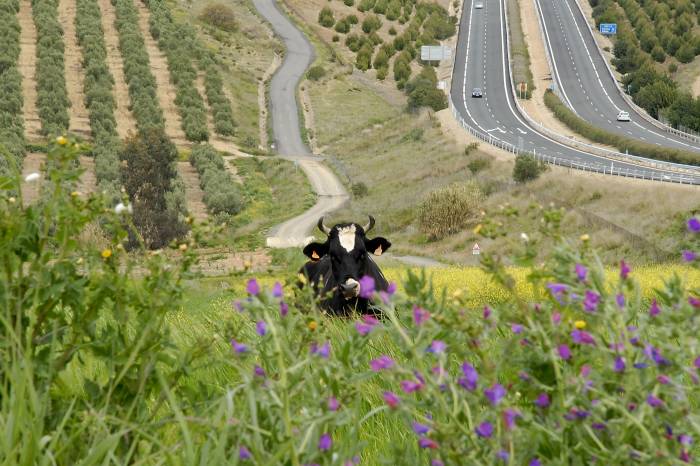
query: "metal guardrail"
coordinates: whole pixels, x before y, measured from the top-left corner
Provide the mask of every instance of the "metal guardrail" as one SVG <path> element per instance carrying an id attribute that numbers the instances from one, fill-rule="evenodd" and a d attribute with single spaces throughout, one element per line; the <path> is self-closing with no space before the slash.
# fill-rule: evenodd
<path id="1" fill-rule="evenodd" d="M 652 117 L 643 109 L 634 103 L 631 97 L 625 93 L 619 84 L 611 67 L 601 50 L 591 26 L 586 15 L 580 5 L 579 0 L 573 0 L 582 16 L 587 27 L 590 32 L 597 50 L 606 66 L 606 68 L 613 81 L 618 92 L 626 103 L 635 110 L 635 112 L 651 124 L 660 129 L 667 132 L 697 143 L 700 142 L 700 137 L 679 130 L 667 125 Z"/>

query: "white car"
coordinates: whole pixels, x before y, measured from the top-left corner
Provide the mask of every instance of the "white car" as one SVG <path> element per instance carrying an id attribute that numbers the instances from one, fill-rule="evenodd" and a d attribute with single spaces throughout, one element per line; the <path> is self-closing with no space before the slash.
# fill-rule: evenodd
<path id="1" fill-rule="evenodd" d="M 482 9 L 484 5 L 483 2 L 479 1 L 474 3 L 474 8 L 477 9 Z"/>
<path id="2" fill-rule="evenodd" d="M 628 112 L 624 111 L 620 111 L 617 116 L 617 121 L 630 121 L 630 117 Z"/>

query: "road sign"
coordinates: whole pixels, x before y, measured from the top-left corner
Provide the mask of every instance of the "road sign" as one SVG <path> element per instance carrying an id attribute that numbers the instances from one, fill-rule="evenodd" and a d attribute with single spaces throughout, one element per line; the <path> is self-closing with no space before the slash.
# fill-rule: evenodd
<path id="1" fill-rule="evenodd" d="M 605 35 L 612 35 L 616 34 L 617 30 L 617 24 L 615 23 L 600 23 L 599 28 L 600 32 Z"/>
<path id="2" fill-rule="evenodd" d="M 439 61 L 445 59 L 450 59 L 452 52 L 450 48 L 439 45 L 435 46 L 421 46 L 421 61 Z"/>
<path id="3" fill-rule="evenodd" d="M 472 249 L 472 254 L 475 255 L 479 255 L 480 253 L 480 248 L 478 244 L 479 243 L 475 243 Z"/>

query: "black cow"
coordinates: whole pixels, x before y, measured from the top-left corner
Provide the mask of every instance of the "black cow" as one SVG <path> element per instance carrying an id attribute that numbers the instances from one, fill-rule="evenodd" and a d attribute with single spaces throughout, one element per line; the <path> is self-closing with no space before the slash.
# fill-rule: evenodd
<path id="1" fill-rule="evenodd" d="M 368 239 L 366 235 L 374 226 L 375 219 L 369 215 L 369 223 L 364 226 L 354 223 L 342 223 L 329 228 L 324 225 L 322 216 L 318 222 L 318 228 L 329 236 L 325 243 L 314 242 L 307 245 L 302 252 L 311 259 L 300 270 L 312 285 L 317 294 L 325 297 L 321 304 L 323 308 L 334 314 L 347 314 L 351 312 L 367 313 L 371 305 L 369 300 L 360 296 L 362 290 L 359 280 L 365 276 L 373 277 L 376 291 L 386 291 L 388 284 L 380 269 L 368 254 L 380 255 L 390 249 L 391 243 L 383 237 Z"/>

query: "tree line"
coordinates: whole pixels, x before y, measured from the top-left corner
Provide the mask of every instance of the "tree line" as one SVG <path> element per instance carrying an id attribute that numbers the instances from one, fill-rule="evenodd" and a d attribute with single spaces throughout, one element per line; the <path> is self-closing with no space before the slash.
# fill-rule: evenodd
<path id="1" fill-rule="evenodd" d="M 20 50 L 20 28 L 17 16 L 19 9 L 19 0 L 0 0 L 0 52 L 0 174 L 7 172 L 13 157 L 17 165 L 21 165 L 25 151 L 24 126 L 22 109 L 23 105 L 23 97 L 21 84 L 22 78 L 17 66 Z"/>

